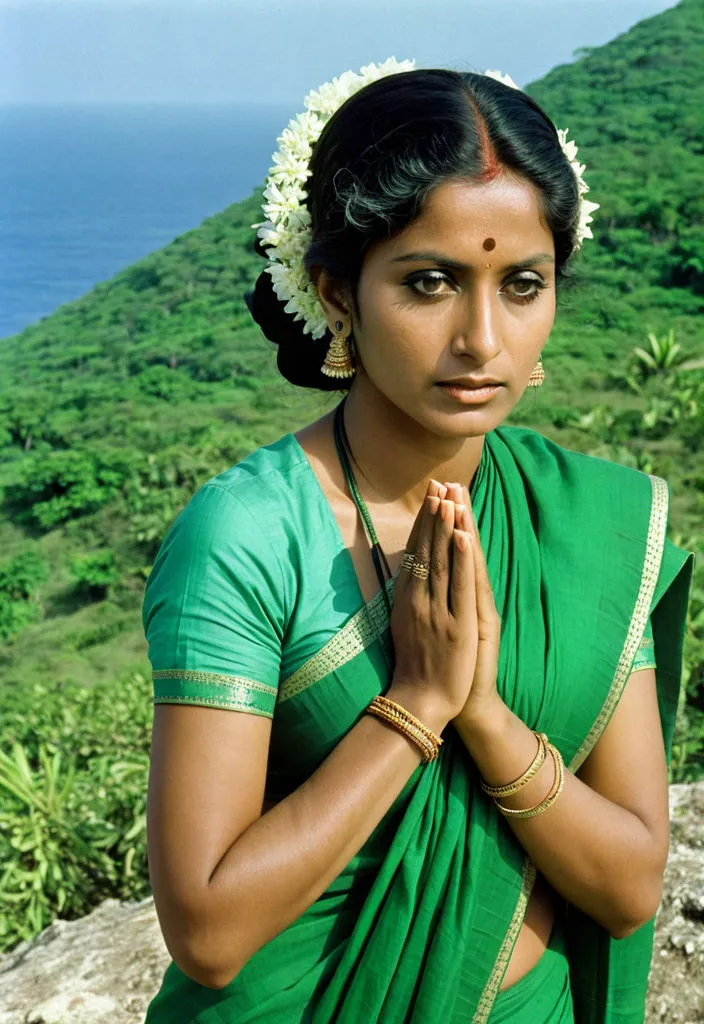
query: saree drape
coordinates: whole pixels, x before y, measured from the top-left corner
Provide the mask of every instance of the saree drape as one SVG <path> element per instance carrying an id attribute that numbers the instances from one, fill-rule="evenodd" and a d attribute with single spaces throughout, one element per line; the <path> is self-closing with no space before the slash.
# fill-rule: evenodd
<path id="1" fill-rule="evenodd" d="M 146 588 L 144 622 L 153 669 L 155 702 L 201 703 L 273 717 L 266 795 L 283 798 L 311 775 L 378 694 L 390 686 L 394 662 L 382 593 L 365 605 L 336 521 L 304 452 L 291 433 L 205 484 L 179 516 L 159 552 Z M 313 1024 L 484 1024 L 489 1017 L 523 919 L 536 871 L 506 823 L 479 788 L 473 764 L 455 731 L 448 726 L 439 760 L 419 766 L 369 839 L 325 892 L 302 916 L 256 953 L 228 986 L 214 991 L 194 982 L 171 962 L 145 1024 L 309 1022 Z M 547 733 L 574 772 L 588 757 L 618 703 L 650 616 L 663 734 L 669 752 L 679 691 L 687 602 L 694 557 L 666 539 L 669 489 L 662 479 L 560 447 L 531 429 L 503 426 L 487 434 L 470 494 L 502 627 L 497 688 L 508 705 L 530 727 Z M 652 924 L 617 942 L 590 919 L 569 908 L 566 935 L 576 1024 L 642 1024 L 652 940 Z M 524 1009 L 521 1024 L 545 1024 Z"/>

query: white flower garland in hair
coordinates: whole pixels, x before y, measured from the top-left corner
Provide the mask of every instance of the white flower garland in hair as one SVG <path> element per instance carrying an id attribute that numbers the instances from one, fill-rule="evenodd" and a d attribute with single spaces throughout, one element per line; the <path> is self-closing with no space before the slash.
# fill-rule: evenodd
<path id="1" fill-rule="evenodd" d="M 304 256 L 311 239 L 310 215 L 305 205 L 305 183 L 309 175 L 309 163 L 314 145 L 332 114 L 351 96 L 365 86 L 386 76 L 414 70 L 414 60 L 398 61 L 393 57 L 380 64 L 368 64 L 357 73 L 347 71 L 308 94 L 304 101 L 305 110 L 292 119 L 277 140 L 280 149 L 274 154 L 264 192 L 265 202 L 262 208 L 267 220 L 252 226 L 266 249 L 269 262 L 265 270 L 271 275 L 273 289 L 280 300 L 285 302 L 285 311 L 304 321 L 303 332 L 317 339 L 325 335 L 328 325 L 317 295 L 317 291 L 305 268 Z M 573 141 L 566 142 L 567 129 L 558 131 L 561 146 L 576 176 L 581 197 L 589 189 L 582 176 L 585 166 L 576 161 L 577 147 Z M 598 205 L 581 198 L 580 218 L 575 248 L 580 248 L 583 238 L 593 238 L 589 224 Z M 492 69 L 484 74 L 514 88 L 519 88 L 510 77 Z"/>

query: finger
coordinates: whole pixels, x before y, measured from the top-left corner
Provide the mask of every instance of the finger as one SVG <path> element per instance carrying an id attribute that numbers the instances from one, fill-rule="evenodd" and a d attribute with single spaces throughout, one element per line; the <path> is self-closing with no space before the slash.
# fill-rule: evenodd
<path id="1" fill-rule="evenodd" d="M 415 556 L 417 561 L 428 564 L 431 560 L 432 540 L 436 522 L 439 517 L 438 509 L 441 503 L 439 497 L 429 496 L 425 499 L 420 518 L 419 526 L 414 546 L 406 548 Z M 427 581 L 420 579 L 410 572 L 405 573 L 413 585 L 427 591 Z"/>
<path id="2" fill-rule="evenodd" d="M 471 503 L 468 489 L 456 482 L 449 482 L 445 484 L 448 492 L 447 496 L 454 501 L 458 513 L 456 519 L 456 528 L 466 531 L 472 531 L 473 521 L 473 516 L 470 511 L 469 515 L 465 514 L 466 510 L 471 508 Z"/>
<path id="3" fill-rule="evenodd" d="M 431 600 L 440 602 L 440 608 L 446 610 L 449 596 L 451 545 L 455 519 L 454 502 L 445 499 L 440 502 L 440 506 L 434 526 L 430 559 L 430 575 L 429 579 Z"/>
<path id="4" fill-rule="evenodd" d="M 473 561 L 474 573 L 477 591 L 477 614 L 482 616 L 485 622 L 490 623 L 497 615 L 484 554 L 481 544 L 477 524 L 472 510 L 470 497 L 468 488 L 455 483 L 447 483 L 448 492 L 456 503 L 457 514 L 456 521 L 457 528 L 468 533 L 472 537 Z"/>
<path id="5" fill-rule="evenodd" d="M 473 543 L 472 547 L 476 585 L 476 595 L 477 617 L 480 628 L 484 630 L 483 639 L 490 639 L 489 634 L 495 632 L 500 623 L 495 604 L 494 597 L 484 553 L 480 543 Z"/>
<path id="6" fill-rule="evenodd" d="M 447 499 L 454 502 L 456 511 L 455 522 L 456 527 L 462 528 L 462 516 L 463 496 L 461 486 L 457 483 L 448 483 L 444 485 L 447 491 Z"/>
<path id="7" fill-rule="evenodd" d="M 458 502 L 464 505 L 464 511 L 462 517 L 461 528 L 466 531 L 472 534 L 476 543 L 480 543 L 478 528 L 472 507 L 471 500 L 467 487 L 461 487 L 461 497 Z"/>
<path id="8" fill-rule="evenodd" d="M 455 482 L 447 482 L 443 485 L 446 489 L 446 498 L 460 504 L 464 503 L 464 497 L 461 485 Z"/>
<path id="9" fill-rule="evenodd" d="M 496 611 L 485 560 L 480 544 L 475 544 L 473 548 L 475 571 L 476 618 L 478 643 L 474 679 L 479 687 L 485 691 L 487 686 L 496 687 L 501 639 L 501 621 Z"/>
<path id="10" fill-rule="evenodd" d="M 428 497 L 434 497 L 438 499 L 442 496 L 439 492 L 444 489 L 442 484 L 435 480 L 430 479 L 426 494 L 426 498 L 421 506 L 411 529 L 405 550 L 411 552 L 415 552 L 417 546 L 424 515 L 426 510 L 426 501 Z M 434 506 L 437 507 L 437 501 Z"/>
<path id="11" fill-rule="evenodd" d="M 405 548 L 406 552 L 416 554 L 419 547 L 429 550 L 431 541 L 420 542 L 425 530 L 426 537 L 432 537 L 432 526 L 439 504 L 440 499 L 435 495 L 427 493 L 411 529 Z M 419 580 L 407 569 L 402 566 L 398 572 L 395 587 L 396 600 L 400 600 L 409 587 L 411 593 L 421 594 L 423 587 L 423 581 Z M 442 486 L 436 481 L 431 481 L 428 487 L 428 492 Z M 435 487 L 431 488 L 432 483 Z"/>
<path id="12" fill-rule="evenodd" d="M 470 534 L 462 530 L 454 529 L 453 534 L 453 550 L 452 571 L 450 583 L 450 611 L 454 618 L 463 623 L 468 623 L 476 619 L 476 593 L 474 561 L 472 550 L 473 544 Z"/>

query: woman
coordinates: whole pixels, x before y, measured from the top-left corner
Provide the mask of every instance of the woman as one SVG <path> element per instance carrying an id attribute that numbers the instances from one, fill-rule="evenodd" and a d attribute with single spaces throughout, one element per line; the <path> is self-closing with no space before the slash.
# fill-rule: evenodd
<path id="1" fill-rule="evenodd" d="M 348 389 L 342 403 L 310 425 L 258 450 L 202 487 L 171 527 L 148 581 L 143 617 L 154 671 L 155 711 L 148 808 L 149 861 L 156 906 L 172 962 L 146 1022 L 299 1022 L 319 1024 L 642 1022 L 652 937 L 668 846 L 667 759 L 678 695 L 692 557 L 666 539 L 668 489 L 661 479 L 562 448 L 531 430 L 500 425 L 527 388 L 542 382 L 541 353 L 554 322 L 556 285 L 570 256 L 589 233 L 590 211 L 574 147 L 531 99 L 498 77 L 389 64 L 346 75 L 307 98 L 307 111 L 284 133 L 257 245 L 269 262 L 249 300 L 254 317 L 278 348 L 280 372 L 299 386 Z"/>

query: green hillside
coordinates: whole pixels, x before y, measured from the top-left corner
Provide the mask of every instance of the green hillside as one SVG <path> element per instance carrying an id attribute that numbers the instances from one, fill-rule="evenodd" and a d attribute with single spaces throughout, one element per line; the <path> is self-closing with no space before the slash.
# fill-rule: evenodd
<path id="1" fill-rule="evenodd" d="M 338 400 L 335 396 L 295 390 L 277 376 L 273 349 L 250 320 L 243 298 L 261 268 L 249 225 L 261 218 L 259 194 L 222 212 L 21 333 L 0 342 L 0 480 L 4 506 L 0 534 L 0 826 L 0 862 L 7 866 L 0 882 L 0 950 L 36 932 L 58 910 L 70 918 L 84 913 L 105 895 L 138 898 L 148 893 L 143 823 L 152 690 L 139 614 L 144 581 L 161 539 L 175 515 L 199 485 L 255 448 L 316 417 Z M 562 296 L 556 327 L 545 353 L 546 384 L 525 396 L 509 421 L 535 427 L 562 444 L 665 476 L 671 487 L 673 540 L 704 552 L 704 344 L 698 319 L 704 303 L 704 82 L 704 3 L 684 0 L 678 6 L 560 68 L 527 89 L 577 142 L 598 211 L 594 220 L 595 240 L 586 243 Z M 704 565 L 700 554 L 686 652 L 687 705 L 682 708 L 676 739 L 672 778 L 685 779 L 704 775 Z"/>

